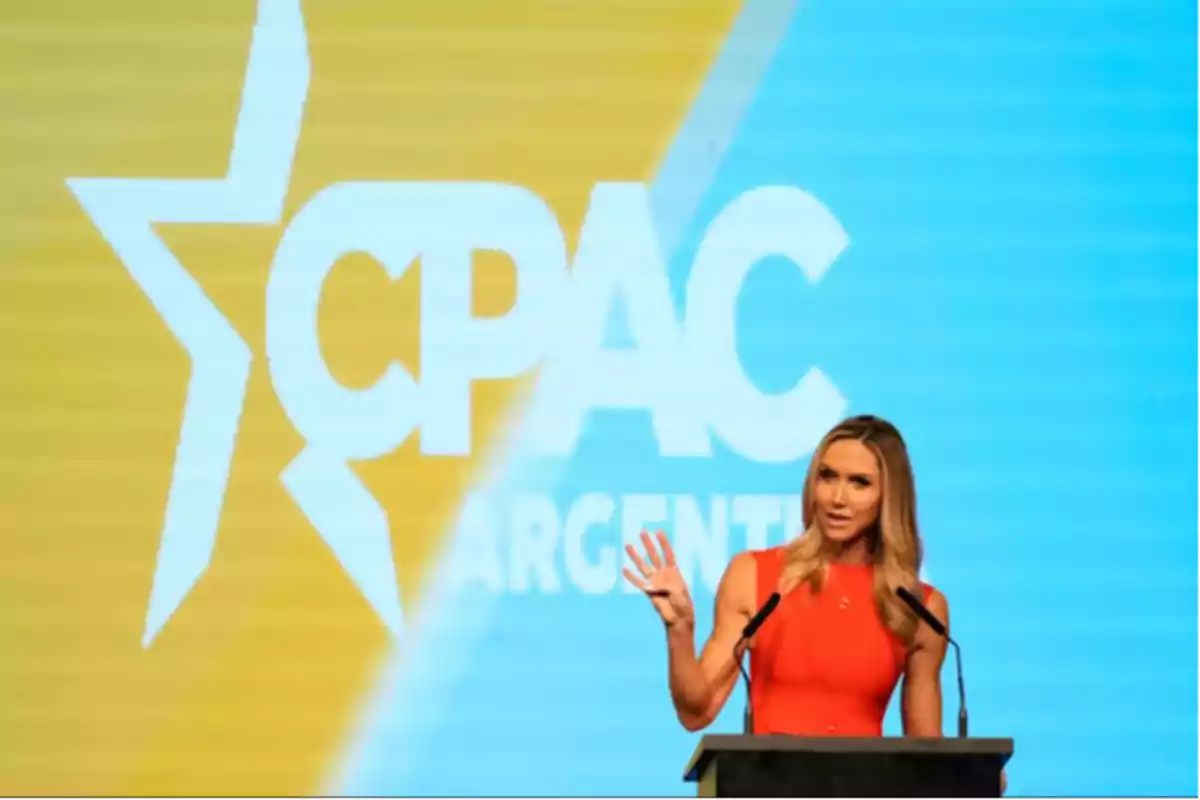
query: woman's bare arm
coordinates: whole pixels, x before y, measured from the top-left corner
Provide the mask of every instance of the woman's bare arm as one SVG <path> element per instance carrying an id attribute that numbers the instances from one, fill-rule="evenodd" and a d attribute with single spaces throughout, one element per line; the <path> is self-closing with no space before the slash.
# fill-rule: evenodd
<path id="1" fill-rule="evenodd" d="M 735 650 L 743 629 L 753 614 L 756 595 L 756 565 L 751 553 L 742 553 L 732 559 L 719 585 L 715 601 L 713 629 L 698 658 L 695 654 L 694 626 L 672 625 L 667 628 L 669 675 L 671 693 L 679 719 L 687 730 L 696 731 L 708 726 L 718 716 L 736 684 L 738 672 Z"/>
<path id="2" fill-rule="evenodd" d="M 931 629 L 927 624 L 921 623 L 917 630 L 913 647 L 907 659 L 901 699 L 904 731 L 906 736 L 919 737 L 939 737 L 943 736 L 942 723 L 942 696 L 940 676 L 948 645 L 946 639 Z M 933 590 L 926 604 L 930 611 L 949 631 L 949 616 L 947 600 L 941 592 Z"/>

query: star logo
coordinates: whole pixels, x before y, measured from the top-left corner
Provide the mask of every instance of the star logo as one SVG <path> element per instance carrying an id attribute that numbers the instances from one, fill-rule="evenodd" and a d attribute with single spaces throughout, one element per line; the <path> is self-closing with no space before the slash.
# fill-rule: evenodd
<path id="1" fill-rule="evenodd" d="M 226 177 L 180 180 L 77 177 L 66 180 L 78 201 L 190 357 L 190 376 L 142 642 L 148 648 L 210 565 L 229 476 L 253 355 L 247 343 L 153 230 L 156 223 L 279 225 L 303 119 L 310 78 L 310 63 L 304 19 L 299 0 L 260 0 Z M 314 524 L 356 584 L 371 587 L 368 599 L 393 634 L 402 632 L 402 615 L 386 520 L 375 503 L 367 504 L 379 512 L 351 537 L 337 533 L 349 529 L 317 517 Z M 283 478 L 302 508 L 309 505 L 304 484 L 306 477 L 325 477 L 294 464 Z"/>

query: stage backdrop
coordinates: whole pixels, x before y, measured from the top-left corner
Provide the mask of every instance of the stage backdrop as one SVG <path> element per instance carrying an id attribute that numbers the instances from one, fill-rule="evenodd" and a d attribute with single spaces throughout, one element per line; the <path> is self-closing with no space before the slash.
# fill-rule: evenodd
<path id="1" fill-rule="evenodd" d="M 662 627 L 643 598 L 622 589 L 620 544 L 648 524 L 671 535 L 708 631 L 714 586 L 733 553 L 782 542 L 798 532 L 800 486 L 815 439 L 844 414 L 871 412 L 896 422 L 915 461 L 927 579 L 946 593 L 963 654 L 973 734 L 1015 737 L 1012 794 L 1188 794 L 1197 791 L 1196 16 L 1190 3 L 708 0 L 701 2 L 76 1 L 5 3 L 0 14 L 0 325 L 4 369 L 0 392 L 0 792 L 13 793 L 689 794 L 680 773 L 698 738 L 678 727 L 667 695 Z M 742 688 L 710 730 L 739 730 Z M 946 731 L 958 710 L 947 662 Z"/>

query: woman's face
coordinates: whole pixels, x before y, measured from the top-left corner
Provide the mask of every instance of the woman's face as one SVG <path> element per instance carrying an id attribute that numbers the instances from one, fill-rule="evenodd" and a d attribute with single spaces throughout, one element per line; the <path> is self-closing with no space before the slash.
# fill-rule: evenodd
<path id="1" fill-rule="evenodd" d="M 864 444 L 856 440 L 845 439 L 835 441 L 826 449 L 819 462 L 814 489 L 817 517 L 825 537 L 829 540 L 844 543 L 852 540 L 873 524 L 878 517 L 882 484 L 879 463 L 874 453 Z"/>

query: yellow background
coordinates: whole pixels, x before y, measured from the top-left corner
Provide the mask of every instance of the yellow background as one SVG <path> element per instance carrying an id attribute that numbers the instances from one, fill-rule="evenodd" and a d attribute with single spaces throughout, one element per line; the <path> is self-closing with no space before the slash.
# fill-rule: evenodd
<path id="1" fill-rule="evenodd" d="M 205 3 L 8 0 L 0 8 L 0 342 L 4 368 L 0 382 L 0 792 L 7 793 L 315 793 L 348 734 L 388 642 L 383 627 L 278 481 L 279 472 L 303 447 L 275 400 L 263 357 L 265 284 L 273 253 L 289 217 L 320 188 L 344 180 L 496 180 L 528 186 L 552 205 L 573 248 L 592 185 L 599 180 L 651 180 L 739 9 L 735 0 L 672 2 L 304 2 L 313 73 L 282 226 L 160 225 L 159 234 L 254 350 L 255 358 L 212 565 L 149 649 L 140 644 L 189 372 L 187 356 L 69 192 L 66 177 L 220 178 L 226 170 L 255 12 L 252 0 L 210 0 Z M 388 511 L 402 597 L 409 603 L 420 591 L 422 570 L 520 386 L 512 381 L 481 383 L 474 393 L 474 453 L 470 459 L 421 459 L 416 436 L 390 457 L 358 466 L 359 475 Z M 364 256 L 339 263 L 327 286 L 319 321 L 323 346 L 334 375 L 348 385 L 369 386 L 393 358 L 417 372 L 417 270 L 394 284 Z M 476 260 L 476 312 L 501 314 L 513 297 L 509 264 L 481 257 Z"/>

